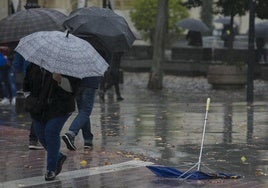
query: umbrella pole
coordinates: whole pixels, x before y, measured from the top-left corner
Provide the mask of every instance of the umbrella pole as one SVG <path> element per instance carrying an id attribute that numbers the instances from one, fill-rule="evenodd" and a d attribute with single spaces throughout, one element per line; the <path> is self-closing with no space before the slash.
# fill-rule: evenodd
<path id="1" fill-rule="evenodd" d="M 202 155 L 204 140 L 206 125 L 207 119 L 209 108 L 210 102 L 210 98 L 207 98 L 206 109 L 205 117 L 204 121 L 203 132 L 202 136 L 201 145 L 200 151 L 199 158 L 198 162 L 189 169 L 179 176 L 178 179 L 181 179 L 182 178 L 182 180 L 182 181 L 189 178 L 192 175 L 190 174 L 186 177 L 183 176 L 186 174 L 191 171 L 197 166 L 197 170 L 200 171 L 200 168 Z M 182 177 L 184 177 L 183 179 Z"/>
<path id="2" fill-rule="evenodd" d="M 206 127 L 206 125 L 208 113 L 210 102 L 210 98 L 207 98 L 206 108 L 206 112 L 204 121 L 203 132 L 202 136 L 201 145 L 199 157 L 198 166 L 197 170 L 199 171 L 200 169 L 202 155 L 204 140 L 205 133 Z"/>

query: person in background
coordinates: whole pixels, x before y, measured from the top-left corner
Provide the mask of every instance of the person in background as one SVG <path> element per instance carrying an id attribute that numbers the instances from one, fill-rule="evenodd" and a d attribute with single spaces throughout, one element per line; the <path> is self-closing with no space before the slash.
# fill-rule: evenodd
<path id="1" fill-rule="evenodd" d="M 79 132 L 81 128 L 84 141 L 84 149 L 92 149 L 93 145 L 93 134 L 91 130 L 91 123 L 90 118 L 94 105 L 95 97 L 97 89 L 98 90 L 101 77 L 87 77 L 82 79 L 76 97 L 76 101 L 78 109 L 78 114 L 72 122 L 68 130 L 62 137 L 62 138 L 66 145 L 69 150 L 76 150 L 76 147 L 74 143 L 75 137 Z M 109 63 L 111 57 L 109 50 L 105 48 L 97 38 L 89 36 L 89 37 L 83 39 L 89 42 L 104 59 Z"/>
<path id="2" fill-rule="evenodd" d="M 267 56 L 265 46 L 265 38 L 259 37 L 257 37 L 256 40 L 256 48 L 257 46 L 256 55 L 256 61 L 259 63 L 267 63 Z"/>
<path id="3" fill-rule="evenodd" d="M 0 97 L 2 102 L 3 93 L 2 95 L 2 90 L 6 88 L 2 88 L 3 78 L 2 79 L 3 75 L 2 77 L 3 73 L 2 72 L 5 66 L 6 66 L 7 60 L 6 56 L 0 51 Z"/>
<path id="4" fill-rule="evenodd" d="M 15 71 L 16 71 L 16 76 L 18 72 L 22 72 L 23 76 L 25 77 L 27 68 L 30 63 L 30 62 L 25 60 L 22 55 L 18 54 L 20 53 L 15 52 L 12 65 L 13 66 Z M 40 145 L 37 137 L 35 133 L 33 123 L 31 123 L 30 128 L 29 139 L 29 143 L 28 148 L 31 150 L 37 150 L 44 149 L 42 145 Z"/>
<path id="5" fill-rule="evenodd" d="M 199 31 L 197 31 L 189 30 L 186 36 L 186 40 L 188 41 L 188 45 L 191 46 L 201 46 L 203 45 L 201 32 Z"/>
<path id="6" fill-rule="evenodd" d="M 125 99 L 121 96 L 120 88 L 119 83 L 120 85 L 120 65 L 123 52 L 116 52 L 112 54 L 112 58 L 110 66 L 106 72 L 100 84 L 100 91 L 99 95 L 102 101 L 104 101 L 106 91 L 113 87 L 115 88 L 115 90 L 117 101 L 121 101 Z"/>
<path id="7" fill-rule="evenodd" d="M 0 105 L 15 105 L 16 103 L 16 94 L 17 90 L 16 85 L 15 72 L 11 62 L 12 61 L 12 57 L 9 48 L 6 46 L 2 46 L 0 49 L 1 52 L 4 56 L 6 60 L 6 61 L 5 65 L 1 66 L 0 69 L 0 76 L 2 96 L 4 98 L 0 101 Z"/>
<path id="8" fill-rule="evenodd" d="M 221 35 L 221 38 L 224 42 L 224 47 L 230 48 L 231 46 L 233 40 L 234 42 L 235 36 L 236 34 L 237 36 L 238 32 L 238 28 L 236 24 L 234 24 L 233 29 L 230 24 L 224 24 L 223 27 Z"/>
<path id="9" fill-rule="evenodd" d="M 46 150 L 47 154 L 46 158 L 47 162 L 45 178 L 46 181 L 50 181 L 54 180 L 57 175 L 61 172 L 63 164 L 67 158 L 67 156 L 60 152 L 60 148 L 61 142 L 60 135 L 62 128 L 69 117 L 74 110 L 75 112 L 75 90 L 76 92 L 79 85 L 80 79 L 75 78 L 54 73 L 53 74 L 46 70 L 32 63 L 27 67 L 26 75 L 24 79 L 23 88 L 25 92 L 30 92 L 30 94 L 27 98 L 26 103 L 27 108 L 30 113 L 31 117 L 33 121 L 33 125 L 37 136 L 40 142 Z M 71 86 L 66 89 L 62 86 L 63 81 L 66 81 L 70 84 L 65 84 Z"/>

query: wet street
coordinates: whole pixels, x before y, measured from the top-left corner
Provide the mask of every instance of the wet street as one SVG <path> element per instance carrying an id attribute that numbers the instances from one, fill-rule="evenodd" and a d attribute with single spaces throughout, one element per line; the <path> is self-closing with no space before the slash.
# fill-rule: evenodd
<path id="1" fill-rule="evenodd" d="M 73 188 L 79 188 L 90 187 L 94 188 L 129 187 L 151 188 L 159 187 L 163 188 L 176 187 L 188 188 L 195 187 L 255 187 L 261 188 L 268 187 L 268 81 L 255 80 L 254 103 L 251 107 L 246 102 L 246 89 L 229 91 L 219 90 L 213 90 L 204 77 L 190 77 L 164 76 L 164 89 L 159 92 L 147 91 L 148 73 L 128 73 L 124 72 L 124 82 L 121 86 L 123 101 L 117 102 L 112 92 L 106 94 L 105 102 L 101 102 L 97 96 L 95 106 L 91 117 L 92 129 L 94 136 L 94 147 L 92 151 L 84 151 L 81 133 L 76 139 L 77 151 L 69 151 L 63 143 L 61 147 L 63 152 L 67 154 L 68 158 L 63 167 L 62 173 L 57 177 L 56 181 L 44 182 L 45 163 L 45 151 L 28 150 L 28 138 L 30 123 L 30 116 L 24 113 L 16 114 L 13 106 L 0 107 L 0 163 L 0 188 L 30 187 Z M 171 166 L 184 171 L 190 168 L 198 162 L 207 101 L 208 96 L 211 100 L 206 129 L 202 159 L 201 170 L 206 172 L 208 168 L 215 172 L 223 172 L 241 175 L 240 179 L 225 180 L 219 179 L 203 181 L 181 181 L 177 179 L 159 178 L 144 166 L 153 164 Z M 76 113 L 75 111 L 64 127 L 63 133 L 67 130 Z"/>

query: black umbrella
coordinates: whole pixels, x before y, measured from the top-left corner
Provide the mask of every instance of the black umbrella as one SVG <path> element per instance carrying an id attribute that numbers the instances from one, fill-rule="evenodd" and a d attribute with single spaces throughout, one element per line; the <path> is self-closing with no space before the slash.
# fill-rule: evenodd
<path id="1" fill-rule="evenodd" d="M 28 9 L 22 10 L 0 20 L 0 43 L 4 43 L 15 42 L 19 41 L 21 38 L 38 31 L 51 31 L 56 30 L 63 31 L 64 27 L 62 25 L 63 21 L 65 20 L 67 16 L 59 11 L 53 9 L 45 8 L 30 8 L 32 9 Z"/>
<path id="2" fill-rule="evenodd" d="M 189 30 L 203 32 L 209 31 L 209 29 L 205 23 L 204 23 L 200 20 L 195 19 L 191 18 L 185 18 L 187 19 L 183 19 L 175 24 L 179 27 L 181 27 Z"/>
<path id="3" fill-rule="evenodd" d="M 117 14 L 113 11 L 109 9 L 92 6 L 93 7 L 88 7 L 80 8 L 72 12 L 69 17 L 65 20 L 63 24 L 65 28 L 69 30 L 73 35 L 85 37 L 88 35 L 93 35 L 99 38 L 104 44 L 110 50 L 114 52 L 127 51 L 132 45 L 135 39 L 136 39 L 128 24 L 125 19 Z"/>
<path id="4" fill-rule="evenodd" d="M 257 39 L 258 37 L 268 39 L 268 22 L 263 22 L 255 24 L 255 35 Z"/>

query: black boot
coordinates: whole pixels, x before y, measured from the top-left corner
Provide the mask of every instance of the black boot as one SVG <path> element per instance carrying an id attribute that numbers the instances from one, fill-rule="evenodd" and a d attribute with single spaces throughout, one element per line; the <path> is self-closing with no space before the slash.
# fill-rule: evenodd
<path id="1" fill-rule="evenodd" d="M 45 176 L 45 180 L 47 181 L 51 181 L 55 180 L 56 174 L 55 176 L 55 172 L 51 171 L 47 171 L 46 175 Z"/>

